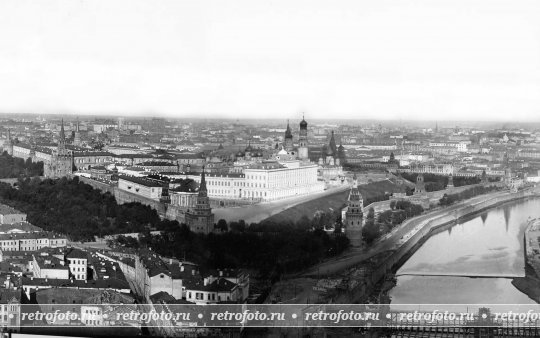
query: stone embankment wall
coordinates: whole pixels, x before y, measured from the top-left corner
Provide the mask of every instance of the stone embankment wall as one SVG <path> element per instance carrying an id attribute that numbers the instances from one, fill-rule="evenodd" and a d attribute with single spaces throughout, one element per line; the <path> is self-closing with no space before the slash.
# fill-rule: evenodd
<path id="1" fill-rule="evenodd" d="M 529 266 L 532 267 L 536 275 L 535 277 L 538 278 L 540 277 L 540 245 L 539 241 L 540 235 L 540 219 L 531 219 L 528 224 L 524 234 L 524 252 L 526 261 Z"/>
<path id="2" fill-rule="evenodd" d="M 114 185 L 109 184 L 105 182 L 100 181 L 84 177 L 79 177 L 80 181 L 92 186 L 93 188 L 101 190 L 103 192 L 108 192 L 112 194 L 115 198 L 118 204 L 122 204 L 134 202 L 138 202 L 144 205 L 147 205 L 156 210 L 160 217 L 172 220 L 176 220 L 177 214 L 178 209 L 173 207 L 171 210 L 168 210 L 168 204 L 141 196 L 129 192 L 123 191 L 119 189 Z"/>
<path id="3" fill-rule="evenodd" d="M 461 219 L 471 215 L 507 202 L 533 196 L 539 196 L 538 192 L 533 189 L 529 189 L 513 193 L 507 191 L 486 195 L 484 199 L 474 204 L 463 203 L 462 207 L 444 214 L 435 216 L 425 215 L 410 219 L 405 222 L 412 222 L 418 225 L 423 225 L 420 229 L 403 243 L 400 247 L 384 260 L 378 266 L 372 273 L 369 281 L 374 284 L 383 278 L 388 273 L 392 271 L 411 255 L 428 239 L 442 227 L 446 225 L 451 224 Z"/>

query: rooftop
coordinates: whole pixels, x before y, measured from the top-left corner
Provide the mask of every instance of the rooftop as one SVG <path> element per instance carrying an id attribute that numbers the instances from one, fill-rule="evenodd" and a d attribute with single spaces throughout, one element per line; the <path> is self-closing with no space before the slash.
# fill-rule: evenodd
<path id="1" fill-rule="evenodd" d="M 131 182 L 149 187 L 162 187 L 162 185 L 155 182 L 147 179 L 124 175 L 119 175 L 119 180 L 125 180 Z"/>

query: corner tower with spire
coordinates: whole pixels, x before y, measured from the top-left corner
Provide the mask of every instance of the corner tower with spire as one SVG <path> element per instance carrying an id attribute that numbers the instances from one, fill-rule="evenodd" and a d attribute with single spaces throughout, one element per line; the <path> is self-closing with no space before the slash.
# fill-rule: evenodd
<path id="1" fill-rule="evenodd" d="M 362 245 L 363 212 L 363 199 L 358 187 L 356 173 L 353 177 L 353 182 L 348 199 L 348 203 L 347 210 L 345 214 L 345 230 L 346 234 L 350 241 L 351 246 L 356 247 L 361 247 Z"/>
<path id="2" fill-rule="evenodd" d="M 201 178 L 196 204 L 194 208 L 187 211 L 185 217 L 186 224 L 190 229 L 193 232 L 203 233 L 207 234 L 213 231 L 214 227 L 214 215 L 210 206 L 210 199 L 209 199 L 206 185 L 205 172 L 205 168 L 203 165 L 201 176 Z"/>
<path id="3" fill-rule="evenodd" d="M 59 178 L 71 175 L 73 170 L 73 160 L 70 151 L 66 149 L 65 131 L 64 128 L 63 120 L 62 118 L 57 149 L 54 150 L 51 157 L 51 161 L 44 165 L 44 176 L 51 178 Z"/>

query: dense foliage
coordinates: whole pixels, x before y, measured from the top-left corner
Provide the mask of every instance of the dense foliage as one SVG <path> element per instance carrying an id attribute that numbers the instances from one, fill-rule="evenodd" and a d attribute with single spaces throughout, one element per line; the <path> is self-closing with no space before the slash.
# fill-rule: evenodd
<path id="1" fill-rule="evenodd" d="M 0 156 L 0 178 L 13 178 L 26 177 L 43 176 L 43 162 L 39 162 L 33 163 L 30 158 L 25 161 L 24 159 L 14 157 L 10 155 L 4 151 Z"/>
<path id="2" fill-rule="evenodd" d="M 395 227 L 405 221 L 406 219 L 414 217 L 421 214 L 424 210 L 422 206 L 410 202 L 405 200 L 400 200 L 396 201 L 392 201 L 390 204 L 391 209 L 381 212 L 375 220 L 375 213 L 373 208 L 369 208 L 366 218 L 366 221 L 362 230 L 363 232 L 363 237 L 366 243 L 370 244 L 379 237 L 391 231 Z"/>
<path id="3" fill-rule="evenodd" d="M 425 173 L 424 176 L 425 187 L 427 192 L 437 191 L 445 189 L 448 184 L 448 176 Z M 453 185 L 456 187 L 467 185 L 471 185 L 480 183 L 481 179 L 476 176 L 472 177 L 460 176 L 453 176 Z M 405 173 L 401 173 L 402 177 L 412 182 L 416 182 L 416 179 L 418 175 L 417 173 L 407 173 L 403 172 Z"/>
<path id="4" fill-rule="evenodd" d="M 148 228 L 163 229 L 170 229 L 179 226 L 177 221 L 160 220 L 155 210 L 138 203 L 131 203 L 118 205 L 112 195 L 108 193 L 103 194 L 99 191 L 86 184 L 79 182 L 78 177 L 71 180 L 64 178 L 55 181 L 50 179 L 42 180 L 36 178 L 20 180 L 18 190 L 6 184 L 0 184 L 0 203 L 6 204 L 27 213 L 29 222 L 46 230 L 60 232 L 66 234 L 73 240 L 93 240 L 95 236 L 102 236 L 110 234 L 139 232 Z"/>
<path id="5" fill-rule="evenodd" d="M 379 214 L 378 218 L 378 222 L 385 225 L 391 229 L 400 224 L 406 219 L 419 215 L 424 211 L 423 207 L 405 200 L 400 200 L 396 201 L 392 201 L 390 204 L 391 209 L 383 212 Z"/>
<path id="6" fill-rule="evenodd" d="M 6 184 L 0 184 L 0 202 L 12 206 L 28 214 L 28 221 L 47 230 L 62 232 L 74 240 L 91 240 L 96 236 L 124 233 L 143 232 L 141 241 L 128 237 L 120 236 L 116 242 L 120 245 L 128 247 L 147 246 L 163 255 L 189 259 L 205 266 L 216 267 L 236 267 L 253 268 L 268 276 L 276 277 L 281 274 L 300 270 L 308 267 L 327 257 L 342 253 L 349 245 L 348 239 L 339 231 L 329 234 L 322 229 L 341 223 L 339 213 L 321 213 L 314 221 L 303 218 L 296 223 L 285 226 L 274 224 L 253 224 L 249 226 L 243 221 L 228 223 L 222 219 L 216 223 L 217 233 L 206 235 L 193 233 L 185 226 L 181 226 L 175 221 L 161 220 L 154 209 L 137 203 L 118 205 L 111 194 L 101 192 L 75 178 L 71 180 L 64 178 L 56 180 L 34 178 L 19 181 L 19 188 L 15 189 Z M 150 229 L 162 230 L 162 235 L 150 235 Z"/>
<path id="7" fill-rule="evenodd" d="M 440 199 L 439 203 L 441 206 L 445 206 L 450 205 L 456 202 L 489 192 L 498 189 L 496 186 L 474 186 L 459 193 L 451 194 L 444 194 L 442 198 Z"/>
<path id="8" fill-rule="evenodd" d="M 160 235 L 143 237 L 137 245 L 147 246 L 160 254 L 170 257 L 185 258 L 205 266 L 216 267 L 237 267 L 250 268 L 258 271 L 264 276 L 274 278 L 284 273 L 290 273 L 307 268 L 325 258 L 336 255 L 344 251 L 350 245 L 347 237 L 342 234 L 329 235 L 321 229 L 307 230 L 281 227 L 280 231 L 262 231 L 261 227 L 252 228 L 248 227 L 240 231 L 233 231 L 221 233 L 212 233 L 208 235 L 193 233 L 184 225 L 172 231 L 165 232 Z"/>

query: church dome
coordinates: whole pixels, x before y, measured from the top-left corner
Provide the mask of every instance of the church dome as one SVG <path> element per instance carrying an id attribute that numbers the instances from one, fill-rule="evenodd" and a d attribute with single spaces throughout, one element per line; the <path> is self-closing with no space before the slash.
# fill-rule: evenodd
<path id="1" fill-rule="evenodd" d="M 300 129 L 307 129 L 308 124 L 305 120 L 304 117 L 300 123 Z"/>
<path id="2" fill-rule="evenodd" d="M 278 155 L 284 155 L 288 154 L 286 150 L 283 148 L 278 152 Z"/>

